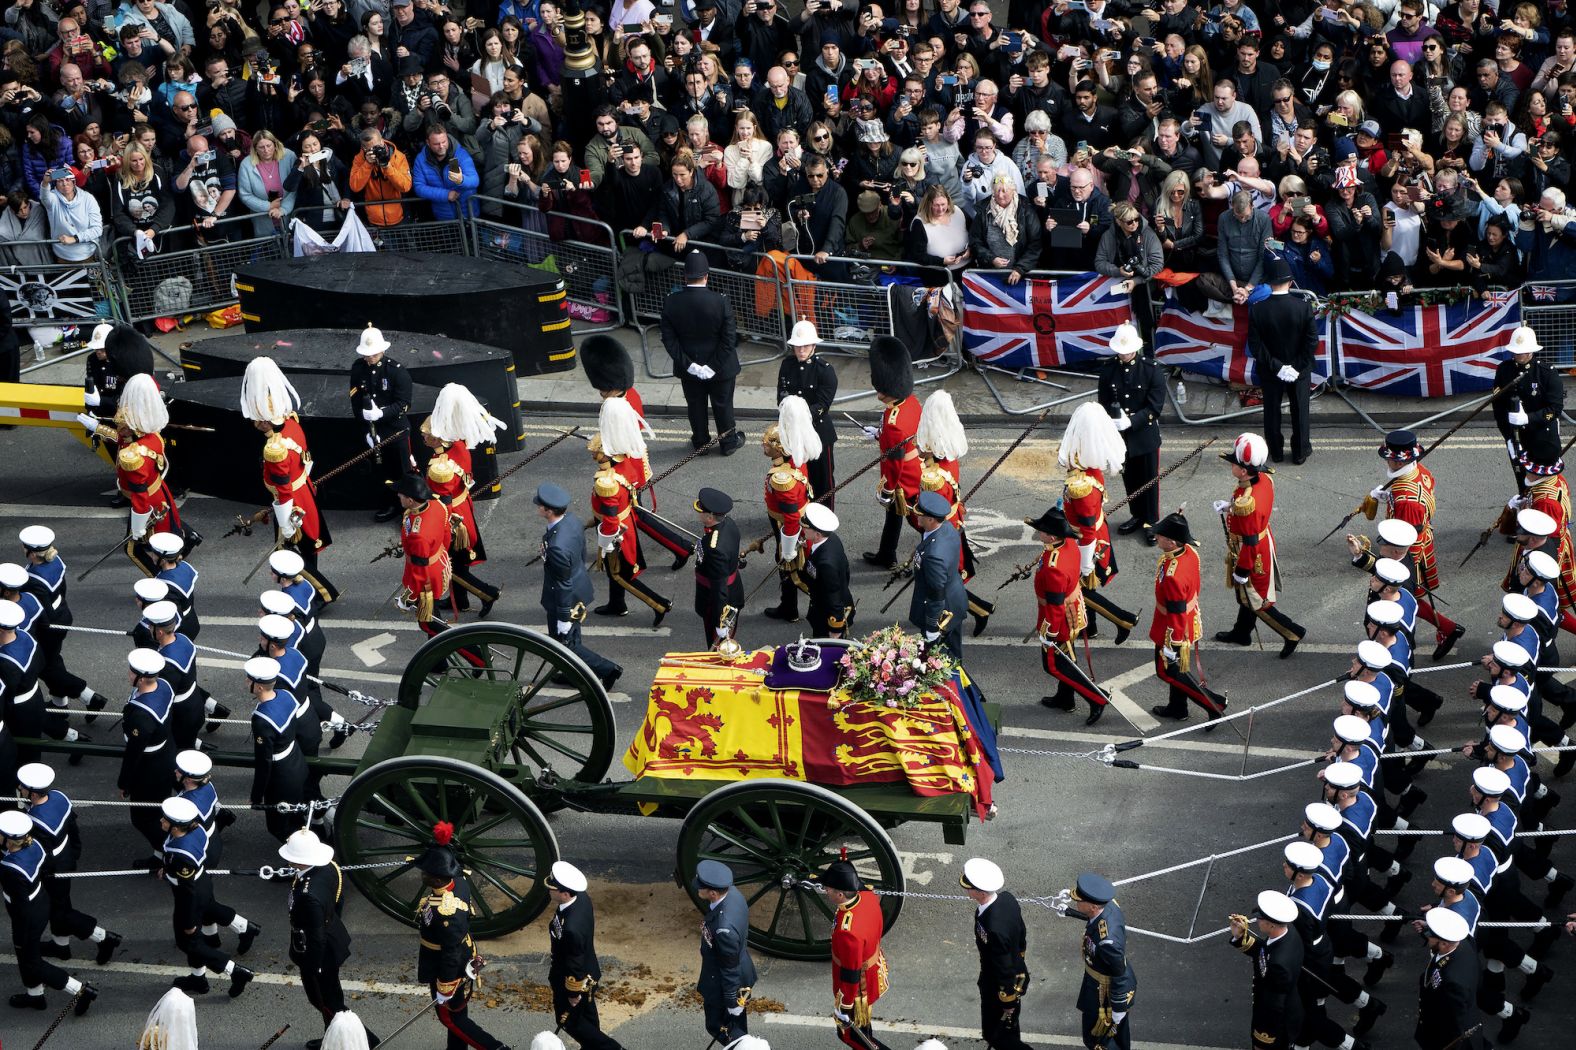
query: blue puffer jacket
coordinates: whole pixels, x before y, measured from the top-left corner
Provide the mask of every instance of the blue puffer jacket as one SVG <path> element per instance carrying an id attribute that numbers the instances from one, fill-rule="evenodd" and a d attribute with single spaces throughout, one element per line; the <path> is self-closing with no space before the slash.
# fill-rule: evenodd
<path id="1" fill-rule="evenodd" d="M 24 131 L 20 148 L 23 176 L 27 186 L 35 199 L 39 197 L 39 187 L 47 172 L 53 168 L 71 165 L 71 137 L 61 128 L 53 127 L 58 136 L 57 146 L 53 156 L 45 156 L 43 142 L 36 146 L 27 140 Z"/>

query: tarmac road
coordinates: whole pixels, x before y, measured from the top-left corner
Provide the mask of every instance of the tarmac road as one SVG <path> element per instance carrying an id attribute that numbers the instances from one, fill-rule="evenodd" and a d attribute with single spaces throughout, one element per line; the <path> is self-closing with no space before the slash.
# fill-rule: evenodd
<path id="1" fill-rule="evenodd" d="M 1180 938 L 1218 930 L 1261 889 L 1283 887 L 1274 846 L 1209 863 L 1206 858 L 1291 833 L 1314 788 L 1306 767 L 1245 782 L 1110 768 L 1082 758 L 1037 756 L 1025 751 L 1082 752 L 1158 730 L 1147 709 L 1164 698 L 1146 641 L 1154 551 L 1121 537 L 1116 598 L 1141 612 L 1140 630 L 1118 651 L 1107 629 L 1089 653 L 1101 680 L 1120 688 L 1117 706 L 1096 728 L 1035 702 L 1049 688 L 1034 646 L 1018 641 L 1034 622 L 1027 583 L 997 595 L 996 584 L 1037 550 L 1021 519 L 1038 514 L 1058 491 L 1052 434 L 1028 441 L 977 495 L 969 513 L 983 558 L 978 588 L 1000 606 L 984 638 L 966 640 L 967 666 L 1006 711 L 1007 780 L 998 790 L 1001 815 L 955 848 L 924 824 L 894 831 L 913 892 L 955 896 L 961 861 L 977 853 L 999 861 L 1020 896 L 1052 895 L 1090 867 L 1122 880 L 1204 858 L 1201 864 L 1128 884 L 1121 893 L 1130 925 Z M 591 876 L 608 997 L 603 1015 L 630 1047 L 704 1047 L 698 1006 L 683 995 L 697 971 L 697 917 L 671 879 L 676 823 L 561 811 L 551 817 L 563 853 Z M 1276 473 L 1284 609 L 1309 628 L 1309 641 L 1287 662 L 1268 638 L 1263 651 L 1207 649 L 1207 668 L 1238 709 L 1325 682 L 1344 671 L 1358 636 L 1364 580 L 1350 568 L 1338 537 L 1314 544 L 1382 476 L 1372 429 L 1318 429 L 1312 460 Z M 73 578 L 122 533 L 124 513 L 108 510 L 109 469 L 62 433 L 24 429 L 8 432 L 0 475 L 0 552 L 15 558 L 14 532 L 35 520 L 54 526 L 73 575 L 70 594 L 78 625 L 119 629 L 131 625 L 133 567 L 117 556 L 80 585 Z M 86 1019 L 66 1019 L 52 1045 L 93 1050 L 134 1046 L 146 1012 L 185 965 L 170 941 L 168 891 L 147 879 L 79 880 L 78 904 L 127 937 L 111 967 L 78 960 L 74 972 L 97 983 L 103 996 Z M 875 1011 L 894 1048 L 938 1032 L 950 1046 L 977 1047 L 971 912 L 966 901 L 913 899 L 886 942 L 894 988 Z M 1217 937 L 1186 945 L 1134 934 L 1130 946 L 1140 988 L 1133 1019 L 1136 1046 L 1234 1047 L 1247 1043 L 1248 963 Z M 1439 537 L 1447 612 L 1471 627 L 1453 660 L 1474 659 L 1489 645 L 1508 550 L 1497 538 L 1462 571 L 1455 566 L 1513 489 L 1493 428 L 1474 424 L 1429 459 L 1441 483 Z M 345 594 L 324 621 L 330 645 L 324 676 L 387 696 L 422 635 L 385 600 L 399 577 L 397 562 L 366 563 L 395 533 L 362 512 L 331 515 L 336 542 L 323 563 Z M 247 962 L 260 976 L 240 1000 L 228 1000 L 219 981 L 198 1009 L 204 1047 L 254 1048 L 289 1021 L 284 1048 L 321 1031 L 285 960 L 284 886 L 231 877 L 218 882 L 221 897 L 267 928 Z M 1325 747 L 1338 693 L 1329 686 L 1252 720 L 1246 720 L 1128 754 L 1148 763 L 1236 775 L 1284 766 Z M 563 444 L 511 481 L 501 499 L 479 505 L 491 561 L 482 574 L 506 588 L 494 617 L 539 628 L 538 569 L 521 570 L 541 535 L 529 494 L 544 477 L 584 492 L 590 467 L 578 443 Z M 257 592 L 239 581 L 263 551 L 262 537 L 217 539 L 237 511 L 256 509 L 193 495 L 182 510 L 210 538 L 197 554 L 203 644 L 251 651 Z M 345 975 L 361 1017 L 385 1034 L 426 1000 L 412 981 L 416 946 L 410 931 L 353 897 L 347 914 L 356 942 Z M 689 571 L 670 575 L 657 557 L 647 580 L 675 599 L 676 611 L 654 632 L 643 615 L 593 624 L 587 641 L 626 666 L 615 703 L 621 744 L 639 723 L 644 684 L 661 653 L 699 647 Z M 1031 986 L 1023 1026 L 1035 1045 L 1077 1046 L 1078 925 L 1029 907 Z M 546 932 L 542 922 L 483 949 L 489 961 L 478 1019 L 517 1049 L 551 1023 L 526 985 L 545 979 Z M 763 959 L 757 994 L 782 1009 L 755 1017 L 754 1029 L 781 1050 L 831 1045 L 827 966 Z M 1163 484 L 1163 507 L 1187 501 L 1206 557 L 1205 632 L 1227 628 L 1233 611 L 1220 571 L 1221 537 L 1207 507 L 1230 493 L 1230 474 L 1215 456 L 1235 432 L 1220 431 L 1221 443 Z M 745 422 L 752 441 L 734 458 L 705 457 L 661 486 L 661 511 L 688 525 L 694 490 L 706 483 L 757 500 L 762 478 L 758 421 Z M 1372 1037 L 1377 1048 L 1409 1047 L 1422 949 L 1410 934 L 1401 937 L 1398 962 L 1375 991 L 1391 1005 Z M 86 868 L 117 868 L 141 852 L 120 808 L 82 808 Z M 66 646 L 69 665 L 113 699 L 125 695 L 124 643 L 82 635 Z M 1462 759 L 1435 764 L 1420 781 L 1431 796 L 1413 822 L 1438 829 L 1466 806 L 1467 774 Z M 1464 699 L 1469 671 L 1434 674 L 1431 685 L 1452 701 L 1425 733 L 1433 743 L 1469 740 L 1478 710 Z M 1556 1046 L 1576 1018 L 1566 973 L 1536 1003 L 1522 1046 Z M 880 521 L 863 479 L 837 502 L 851 556 L 872 545 Z M 227 837 L 226 864 L 252 867 L 275 860 L 259 816 L 244 812 Z M 76 769 L 59 764 L 60 784 L 79 800 L 114 799 L 112 762 L 91 759 Z M 1019 432 L 1014 425 L 971 427 L 966 487 Z M 239 661 L 204 655 L 203 684 L 242 712 Z M 743 620 L 745 645 L 788 641 L 797 631 L 757 615 L 771 601 L 768 585 Z M 32 1047 L 54 1013 L 0 1013 L 6 1046 Z M 659 472 L 688 452 L 681 421 L 658 419 L 652 466 Z M 861 631 L 877 627 L 881 574 L 855 561 Z M 1425 901 L 1428 865 L 1445 847 L 1419 846 L 1403 905 Z M 1216 431 L 1168 427 L 1163 466 Z M 872 446 L 845 436 L 837 456 L 844 475 L 874 456 Z M 401 1039 L 406 1047 L 442 1045 L 437 1022 L 421 1019 Z M 248 772 L 221 770 L 221 798 L 244 801 Z M 746 539 L 762 531 L 763 507 L 742 500 L 738 512 Z M 533 448 L 567 417 L 530 419 Z M 1576 852 L 1565 842 L 1554 848 L 1558 867 L 1576 866 Z M 1568 942 L 1551 957 L 1556 970 L 1571 968 Z M 105 718 L 87 733 L 119 740 Z M 1576 826 L 1576 813 L 1556 811 L 1555 826 Z M 766 566 L 756 560 L 745 574 L 752 587 Z"/>

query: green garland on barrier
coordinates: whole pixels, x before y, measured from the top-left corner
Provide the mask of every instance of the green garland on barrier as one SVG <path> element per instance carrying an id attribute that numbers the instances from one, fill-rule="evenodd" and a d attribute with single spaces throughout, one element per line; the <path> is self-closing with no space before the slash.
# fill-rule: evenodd
<path id="1" fill-rule="evenodd" d="M 1315 308 L 1320 316 L 1341 316 L 1355 311 L 1369 313 L 1376 313 L 1385 308 L 1385 293 L 1378 291 L 1332 293 Z M 1419 289 L 1404 294 L 1402 298 L 1405 305 L 1451 305 L 1471 299 L 1475 293 L 1469 287 L 1454 287 Z"/>

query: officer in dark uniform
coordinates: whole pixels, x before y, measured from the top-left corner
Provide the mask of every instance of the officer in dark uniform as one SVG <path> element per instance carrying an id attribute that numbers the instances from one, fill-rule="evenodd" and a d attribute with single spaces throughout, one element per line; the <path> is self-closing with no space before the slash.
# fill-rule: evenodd
<path id="1" fill-rule="evenodd" d="M 951 510 L 950 503 L 937 492 L 927 490 L 920 493 L 913 517 L 922 534 L 914 556 L 914 584 L 908 622 L 921 630 L 926 641 L 940 645 L 959 661 L 962 657 L 962 624 L 968 608 L 966 591 L 958 569 L 961 538 L 956 528 L 946 520 Z"/>
<path id="2" fill-rule="evenodd" d="M 25 991 L 11 996 L 8 1004 L 15 1009 L 47 1009 L 44 986 L 66 991 L 75 998 L 74 1013 L 84 1015 L 98 995 L 96 988 L 73 977 L 42 958 L 40 938 L 49 927 L 51 906 L 44 886 L 49 858 L 43 844 L 34 837 L 34 823 L 27 814 L 14 810 L 0 811 L 0 889 L 11 923 L 13 948 Z"/>
<path id="3" fill-rule="evenodd" d="M 758 976 L 748 950 L 749 906 L 740 891 L 734 888 L 732 871 L 727 865 L 715 860 L 703 860 L 697 865 L 694 886 L 695 893 L 708 907 L 703 917 L 701 931 L 701 969 L 697 988 L 703 1000 L 706 1032 L 716 1041 L 726 1045 L 748 1033 L 748 1015 L 746 1006 Z"/>
<path id="4" fill-rule="evenodd" d="M 556 911 L 549 924 L 551 958 L 549 972 L 555 1024 L 586 1050 L 621 1050 L 621 1044 L 601 1031 L 595 995 L 602 975 L 594 944 L 595 924 L 592 902 L 586 894 L 587 878 L 574 866 L 562 860 L 553 864 L 545 883 Z"/>
<path id="5" fill-rule="evenodd" d="M 407 413 L 412 399 L 412 379 L 404 366 L 385 355 L 391 346 L 378 329 L 369 325 L 361 334 L 357 350 L 358 360 L 351 365 L 349 376 L 349 398 L 352 412 L 367 424 L 367 442 L 369 447 L 402 432 L 406 439 L 390 442 L 373 455 L 390 486 L 415 469 L 411 454 Z M 375 514 L 375 520 L 382 522 L 392 520 L 403 512 L 390 487 L 389 505 Z"/>
<path id="6" fill-rule="evenodd" d="M 1413 1037 L 1420 1050 L 1481 1050 L 1486 1045 L 1480 1031 L 1481 1020 L 1477 1003 L 1481 972 L 1481 961 L 1477 948 L 1470 937 L 1467 920 L 1451 908 L 1434 907 L 1425 914 L 1425 940 L 1431 956 L 1419 980 L 1418 1018 Z"/>
<path id="7" fill-rule="evenodd" d="M 572 500 L 568 491 L 555 483 L 547 482 L 539 486 L 533 498 L 539 515 L 547 524 L 542 543 L 544 570 L 540 604 L 546 614 L 551 636 L 574 651 L 601 681 L 605 689 L 611 690 L 623 669 L 583 644 L 580 624 L 585 618 L 587 606 L 595 594 L 586 566 L 584 531 L 580 519 L 568 509 Z"/>
<path id="8" fill-rule="evenodd" d="M 1087 920 L 1081 947 L 1085 972 L 1076 1006 L 1082 1015 L 1082 1036 L 1088 1050 L 1131 1050 L 1131 1027 L 1128 1017 L 1136 992 L 1136 977 L 1126 957 L 1125 919 L 1115 900 L 1115 887 L 1106 877 L 1093 873 L 1081 873 L 1078 878 L 1068 906 L 1069 911 Z"/>
<path id="9" fill-rule="evenodd" d="M 433 995 L 438 1018 L 448 1031 L 447 1050 L 507 1050 L 504 1044 L 479 1026 L 469 1015 L 468 1002 L 479 963 L 470 932 L 470 891 L 462 869 L 450 845 L 454 828 L 445 822 L 434 826 L 434 842 L 416 863 L 426 889 L 417 906 L 419 944 L 417 979 L 428 983 Z"/>
<path id="10" fill-rule="evenodd" d="M 683 262 L 684 287 L 669 294 L 663 302 L 660 319 L 661 339 L 673 362 L 687 405 L 692 445 L 698 449 L 710 442 L 707 413 L 709 405 L 719 435 L 735 429 L 734 404 L 735 381 L 740 370 L 736 321 L 727 297 L 706 287 L 710 269 L 706 257 L 698 249 L 688 253 Z M 736 432 L 720 443 L 720 454 L 729 456 L 745 443 L 743 434 Z"/>
<path id="11" fill-rule="evenodd" d="M 1247 915 L 1230 916 L 1230 944 L 1252 959 L 1252 1010 L 1250 1028 L 1252 1050 L 1287 1050 L 1298 1037 L 1302 1022 L 1302 1010 L 1298 992 L 1304 953 L 1303 938 L 1291 927 L 1298 917 L 1298 907 L 1287 895 L 1277 891 L 1263 891 L 1258 896 L 1254 917 L 1258 932 L 1249 929 Z"/>
<path id="12" fill-rule="evenodd" d="M 708 650 L 714 648 L 722 637 L 733 637 L 732 625 L 725 636 L 720 630 L 724 611 L 730 609 L 736 612 L 743 605 L 744 593 L 739 570 L 740 536 L 737 524 L 728 516 L 733 508 L 733 498 L 714 488 L 701 488 L 693 505 L 704 527 L 695 558 L 695 593 L 694 610 L 700 616 Z"/>
<path id="13" fill-rule="evenodd" d="M 164 658 L 154 649 L 137 648 L 128 655 L 129 679 L 133 690 L 123 711 L 122 722 L 125 744 L 117 786 L 128 801 L 158 803 L 169 795 L 174 776 L 176 748 L 173 743 L 168 725 L 173 694 L 168 682 L 159 677 L 165 666 Z M 147 806 L 129 807 L 129 818 L 132 825 L 148 842 L 154 853 L 150 863 L 156 867 L 167 832 L 161 827 L 158 812 Z"/>
<path id="14" fill-rule="evenodd" d="M 54 769 L 39 762 L 21 767 L 17 773 L 18 787 L 34 825 L 33 835 L 50 857 L 46 887 L 50 903 L 50 943 L 42 945 L 42 954 L 52 958 L 67 959 L 71 958 L 70 937 L 96 944 L 96 963 L 106 965 L 123 939 L 120 934 L 106 931 L 93 917 L 74 909 L 71 897 L 71 880 L 59 877 L 61 873 L 76 871 L 82 849 L 78 823 L 71 800 L 61 791 L 52 787 L 55 777 Z"/>
<path id="15" fill-rule="evenodd" d="M 1125 323 L 1119 326 L 1109 345 L 1115 356 L 1102 368 L 1097 389 L 1097 400 L 1115 422 L 1125 442 L 1126 452 L 1122 473 L 1125 491 L 1130 495 L 1156 477 L 1159 467 L 1159 452 L 1162 442 L 1159 422 L 1165 399 L 1165 375 L 1152 358 L 1141 356 L 1142 342 L 1132 324 Z M 1159 484 L 1129 502 L 1129 517 L 1117 527 L 1120 534 L 1130 534 L 1142 528 L 1145 542 L 1154 546 L 1153 526 L 1159 521 Z"/>
<path id="16" fill-rule="evenodd" d="M 86 408 L 101 419 L 113 419 L 118 408 L 121 389 L 122 377 L 109 356 L 106 343 L 115 326 L 105 322 L 97 325 L 91 335 L 87 348 L 90 352 L 85 359 L 84 400 Z"/>
<path id="17" fill-rule="evenodd" d="M 1523 453 L 1536 453 L 1538 462 L 1553 462 L 1560 450 L 1559 417 L 1563 409 L 1565 392 L 1562 378 L 1552 366 L 1535 358 L 1542 348 L 1533 329 L 1524 325 L 1516 330 L 1506 348 L 1509 354 L 1496 368 L 1494 379 L 1495 396 L 1492 405 L 1496 426 L 1506 442 L 1507 454 L 1520 491 L 1524 490 L 1525 468 L 1521 461 Z"/>
<path id="18" fill-rule="evenodd" d="M 1283 462 L 1285 441 L 1281 426 L 1281 399 L 1289 400 L 1291 421 L 1291 457 L 1293 464 L 1302 464 L 1311 453 L 1309 418 L 1311 375 L 1318 353 L 1318 335 L 1313 309 L 1308 300 L 1290 293 L 1293 276 L 1285 260 L 1277 257 L 1266 262 L 1266 275 L 1273 294 L 1249 307 L 1248 345 L 1256 364 L 1263 397 L 1264 435 L 1272 461 Z"/>
<path id="19" fill-rule="evenodd" d="M 269 833 L 282 843 L 306 823 L 303 814 L 278 811 L 278 804 L 299 804 L 304 802 L 309 770 L 297 737 L 297 698 L 278 686 L 281 665 L 271 657 L 254 657 L 246 662 L 244 669 L 249 691 L 257 702 L 250 719 L 254 743 L 254 771 L 250 799 L 254 807 L 266 806 L 265 821 Z"/>
<path id="20" fill-rule="evenodd" d="M 788 341 L 789 354 L 780 362 L 776 397 L 779 404 L 785 396 L 796 395 L 804 399 L 810 407 L 814 428 L 822 443 L 822 454 L 805 465 L 811 489 L 828 507 L 835 508 L 835 496 L 829 496 L 835 486 L 835 470 L 833 446 L 838 436 L 831 412 L 838 385 L 837 373 L 831 363 L 816 353 L 819 337 L 814 321 L 802 320 L 795 323 Z"/>
<path id="21" fill-rule="evenodd" d="M 193 995 L 209 992 L 208 970 L 231 978 L 228 993 L 233 999 L 242 993 L 255 975 L 221 950 L 218 929 L 222 924 L 239 934 L 237 954 L 245 955 L 262 931 L 261 925 L 250 921 L 216 899 L 208 867 L 207 837 L 194 804 L 179 796 L 165 799 L 160 805 L 161 827 L 168 834 L 160 852 L 164 860 L 159 872 L 172 889 L 175 944 L 186 954 L 191 973 L 174 979 L 172 986 Z"/>
<path id="22" fill-rule="evenodd" d="M 334 850 L 309 829 L 301 829 L 292 834 L 279 849 L 279 857 L 297 870 L 286 902 L 290 925 L 289 957 L 300 971 L 303 989 L 310 1004 L 321 1013 L 325 1030 L 336 1014 L 347 1009 L 339 970 L 348 957 L 351 938 L 342 918 L 346 878 L 334 860 Z M 318 1050 L 322 1039 L 308 1039 L 307 1050 Z M 376 1046 L 380 1040 L 368 1032 L 369 1046 Z"/>
<path id="23" fill-rule="evenodd" d="M 982 858 L 973 858 L 965 862 L 959 883 L 975 904 L 974 935 L 980 959 L 979 991 L 982 1039 L 991 1050 L 1028 1050 L 1021 1036 L 1021 1007 L 1030 979 L 1025 958 L 1027 945 L 1026 928 L 1019 903 L 1013 894 L 1004 890 L 1004 875 L 997 864 Z"/>
<path id="24" fill-rule="evenodd" d="M 837 531 L 840 522 L 835 512 L 823 503 L 811 502 L 805 508 L 802 519 L 807 555 L 802 575 L 809 588 L 809 606 L 806 616 L 814 637 L 841 638 L 852 630 L 855 605 L 849 586 L 850 568 L 846 553 Z"/>

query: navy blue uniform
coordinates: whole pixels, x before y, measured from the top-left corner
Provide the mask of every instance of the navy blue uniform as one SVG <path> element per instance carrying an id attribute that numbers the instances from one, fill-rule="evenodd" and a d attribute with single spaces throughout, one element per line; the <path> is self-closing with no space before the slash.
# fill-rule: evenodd
<path id="1" fill-rule="evenodd" d="M 1125 955 L 1126 935 L 1124 918 L 1118 903 L 1112 901 L 1105 904 L 1099 913 L 1087 920 L 1082 945 L 1085 973 L 1076 1005 L 1081 1014 L 1083 1039 L 1088 1050 L 1131 1050 L 1131 1024 L 1128 1015 L 1136 994 L 1136 976 Z M 1103 1035 L 1095 1035 L 1097 1027 L 1107 1027 L 1114 1029 Z M 1124 1014 L 1120 1022 L 1104 1014 Z"/>
<path id="2" fill-rule="evenodd" d="M 703 999 L 706 1032 L 721 1043 L 726 1044 L 748 1033 L 748 1011 L 732 1016 L 727 1011 L 747 996 L 757 980 L 757 972 L 748 950 L 749 908 L 739 889 L 733 888 L 703 915 L 701 926 L 701 969 L 697 989 Z"/>
<path id="3" fill-rule="evenodd" d="M 308 772 L 308 766 L 297 740 L 296 716 L 298 705 L 295 697 L 284 689 L 276 689 L 272 697 L 258 704 L 251 717 L 251 727 L 254 738 L 254 775 L 251 788 L 251 804 L 270 806 L 265 815 L 268 831 L 281 842 L 305 824 L 302 814 L 281 812 L 273 807 L 280 803 L 300 803 L 304 801 Z"/>
<path id="4" fill-rule="evenodd" d="M 130 801 L 159 803 L 169 796 L 174 780 L 176 749 L 172 742 L 169 720 L 173 695 L 168 681 L 159 678 L 150 692 L 132 692 L 123 711 L 124 752 L 117 785 Z M 129 808 L 130 822 L 156 852 L 162 848 L 167 834 L 160 825 L 160 811 L 154 806 L 134 806 Z"/>

